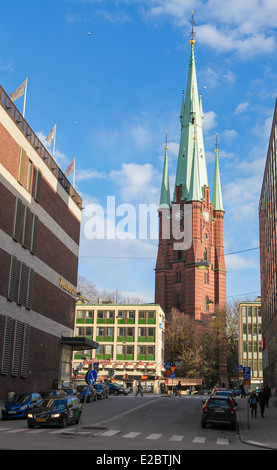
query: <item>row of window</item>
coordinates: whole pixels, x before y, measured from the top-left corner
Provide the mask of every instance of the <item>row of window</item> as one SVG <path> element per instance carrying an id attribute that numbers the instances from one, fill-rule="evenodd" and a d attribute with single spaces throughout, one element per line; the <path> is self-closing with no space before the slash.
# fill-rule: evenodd
<path id="1" fill-rule="evenodd" d="M 117 327 L 117 341 L 119 342 L 126 341 L 131 342 L 135 342 L 135 338 L 136 332 L 135 328 L 127 327 Z M 96 341 L 114 341 L 115 328 L 111 327 L 96 327 Z M 151 327 L 139 327 L 137 330 L 137 342 L 150 341 L 155 341 L 155 328 Z M 75 336 L 85 336 L 93 338 L 93 327 L 89 327 L 87 326 L 83 327 L 77 326 L 75 330 Z"/>
<path id="2" fill-rule="evenodd" d="M 96 353 L 96 358 L 100 360 L 124 360 L 133 361 L 135 360 L 142 361 L 146 360 L 151 361 L 155 361 L 155 346 L 143 345 L 117 345 L 116 348 L 112 345 L 102 345 L 102 346 L 98 353 Z M 85 351 L 74 353 L 74 360 L 82 358 L 85 356 L 91 359 L 92 355 L 92 350 Z M 135 351 L 137 356 L 135 359 Z M 114 352 L 116 356 L 114 359 Z"/>
<path id="3" fill-rule="evenodd" d="M 91 323 L 95 322 L 100 323 L 114 323 L 116 318 L 119 323 L 135 323 L 137 317 L 138 322 L 152 323 L 156 323 L 156 311 L 139 310 L 136 317 L 136 310 L 120 310 L 116 312 L 115 310 L 85 310 L 77 309 L 76 316 L 76 323 L 84 323 L 82 322 Z"/>
<path id="4" fill-rule="evenodd" d="M 30 310 L 32 309 L 33 296 L 34 286 L 34 270 L 26 265 L 25 263 L 20 261 L 14 256 L 12 255 L 11 260 L 7 298 L 10 302 L 17 302 L 18 305 L 23 306 Z"/>
<path id="5" fill-rule="evenodd" d="M 35 214 L 31 212 L 30 208 L 24 205 L 21 199 L 17 198 L 14 221 L 13 238 L 16 242 L 21 243 L 23 247 L 29 250 L 32 254 L 36 254 L 37 239 L 38 223 L 39 219 Z"/>
<path id="6" fill-rule="evenodd" d="M 4 375 L 18 376 L 26 378 L 28 373 L 29 347 L 30 347 L 30 326 L 17 320 L 15 322 L 11 317 L 6 317 L 3 341 L 3 345 L 1 367 L 1 374 Z"/>
<path id="7" fill-rule="evenodd" d="M 21 148 L 20 151 L 19 168 L 18 177 L 18 181 L 20 185 L 25 186 L 25 188 L 34 197 L 35 201 L 39 202 L 40 198 L 42 178 L 42 174 L 40 170 L 36 169 L 33 165 L 32 161 L 28 158 L 25 149 Z M 27 168 L 27 180 L 25 185 L 25 180 L 26 166 Z"/>

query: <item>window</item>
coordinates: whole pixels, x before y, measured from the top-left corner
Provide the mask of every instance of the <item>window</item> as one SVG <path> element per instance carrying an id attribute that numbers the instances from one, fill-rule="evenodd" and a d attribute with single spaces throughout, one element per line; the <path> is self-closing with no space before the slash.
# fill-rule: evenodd
<path id="1" fill-rule="evenodd" d="M 32 160 L 28 160 L 27 177 L 27 181 L 26 188 L 29 193 L 31 192 L 31 188 L 32 172 L 33 165 L 31 161 Z"/>

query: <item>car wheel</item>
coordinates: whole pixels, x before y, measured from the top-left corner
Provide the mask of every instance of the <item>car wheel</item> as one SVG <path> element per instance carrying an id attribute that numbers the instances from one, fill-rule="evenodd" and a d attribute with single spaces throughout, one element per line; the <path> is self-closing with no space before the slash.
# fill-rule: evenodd
<path id="1" fill-rule="evenodd" d="M 92 394 L 91 396 L 90 394 L 89 402 L 91 403 L 93 400 Z"/>
<path id="2" fill-rule="evenodd" d="M 202 420 L 201 424 L 202 428 L 206 428 L 206 421 L 202 419 Z"/>
<path id="3" fill-rule="evenodd" d="M 118 391 L 116 389 L 114 392 L 114 395 L 118 395 Z"/>
<path id="4" fill-rule="evenodd" d="M 68 424 L 68 420 L 66 415 L 63 415 L 62 420 L 62 428 L 66 428 Z"/>
<path id="5" fill-rule="evenodd" d="M 35 426 L 29 423 L 28 424 L 28 428 L 34 428 Z"/>

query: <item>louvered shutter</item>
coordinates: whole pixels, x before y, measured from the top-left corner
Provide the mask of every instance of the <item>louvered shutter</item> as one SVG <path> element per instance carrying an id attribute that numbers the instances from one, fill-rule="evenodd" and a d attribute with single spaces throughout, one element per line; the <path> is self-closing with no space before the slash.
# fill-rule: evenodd
<path id="1" fill-rule="evenodd" d="M 14 338 L 13 349 L 12 364 L 12 368 L 11 375 L 13 376 L 17 376 L 18 374 L 19 366 L 19 362 L 21 347 L 21 345 L 22 323 L 20 321 L 16 321 L 15 324 Z"/>
<path id="2" fill-rule="evenodd" d="M 3 347 L 2 355 L 1 370 L 1 374 L 3 375 L 7 375 L 9 371 L 9 362 L 11 345 L 12 331 L 12 318 L 8 317 L 6 317 L 4 334 Z"/>
<path id="3" fill-rule="evenodd" d="M 23 305 L 24 303 L 25 294 L 26 276 L 26 264 L 23 262 L 21 262 L 20 271 L 19 283 L 18 292 L 18 299 L 17 301 L 18 305 Z"/>
<path id="4" fill-rule="evenodd" d="M 26 206 L 25 213 L 24 222 L 23 237 L 22 244 L 24 248 L 28 248 L 29 244 L 30 227 L 31 221 L 31 211 L 28 206 L 27 208 Z"/>
<path id="5" fill-rule="evenodd" d="M 26 308 L 30 310 L 32 309 L 33 296 L 34 280 L 34 271 L 31 267 L 29 270 L 27 286 L 27 291 L 26 304 Z"/>
<path id="6" fill-rule="evenodd" d="M 21 222 L 23 209 L 24 207 L 22 202 L 18 197 L 17 200 L 15 213 L 14 224 L 13 239 L 19 242 L 20 241 L 21 231 Z"/>
<path id="7" fill-rule="evenodd" d="M 37 239 L 38 221 L 39 220 L 37 215 L 34 215 L 33 218 L 32 231 L 31 244 L 31 248 L 30 250 L 32 254 L 35 254 L 36 252 Z"/>
<path id="8" fill-rule="evenodd" d="M 7 295 L 8 300 L 13 301 L 15 300 L 16 285 L 17 273 L 17 258 L 14 256 L 11 257 L 10 273 L 8 289 L 8 297 Z"/>
<path id="9" fill-rule="evenodd" d="M 25 178 L 26 160 L 27 158 L 26 152 L 22 147 L 20 150 L 19 173 L 18 176 L 18 181 L 23 187 Z"/>
<path id="10" fill-rule="evenodd" d="M 24 326 L 23 341 L 22 352 L 21 371 L 21 377 L 27 377 L 28 369 L 29 356 L 30 338 L 30 325 L 26 324 Z"/>
<path id="11" fill-rule="evenodd" d="M 40 200 L 41 189 L 42 179 L 42 174 L 40 170 L 39 171 L 38 169 L 36 178 L 35 193 L 34 198 L 38 203 Z"/>

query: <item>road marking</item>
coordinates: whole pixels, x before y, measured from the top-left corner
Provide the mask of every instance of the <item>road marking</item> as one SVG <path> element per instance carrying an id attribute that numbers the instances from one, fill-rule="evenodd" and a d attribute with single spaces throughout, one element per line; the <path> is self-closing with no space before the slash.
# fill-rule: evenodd
<path id="1" fill-rule="evenodd" d="M 14 429 L 6 432 L 9 433 L 16 433 L 24 431 L 26 431 L 26 428 L 21 428 L 17 429 Z"/>
<path id="2" fill-rule="evenodd" d="M 136 437 L 142 433 L 139 432 L 130 432 L 127 434 L 122 436 L 125 438 L 131 438 L 131 439 Z"/>
<path id="3" fill-rule="evenodd" d="M 103 433 L 101 433 L 101 436 L 105 436 L 110 437 L 119 433 L 121 431 L 117 430 L 111 430 L 107 431 Z"/>
<path id="4" fill-rule="evenodd" d="M 192 442 L 195 443 L 205 443 L 206 439 L 206 437 L 195 437 Z"/>
<path id="5" fill-rule="evenodd" d="M 162 435 L 163 434 L 158 434 L 152 433 L 154 434 L 150 434 L 147 438 L 146 436 L 146 439 L 155 440 L 159 439 Z"/>
<path id="6" fill-rule="evenodd" d="M 46 428 L 42 428 L 40 429 L 36 429 L 29 431 L 27 431 L 28 435 L 29 433 L 33 434 L 36 434 L 41 433 L 47 431 L 47 430 Z"/>
<path id="7" fill-rule="evenodd" d="M 217 440 L 217 444 L 222 445 L 229 445 L 229 441 L 228 439 L 218 438 Z"/>
<path id="8" fill-rule="evenodd" d="M 184 437 L 185 436 L 179 435 L 173 435 L 169 440 L 171 441 L 180 442 Z"/>

